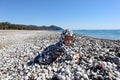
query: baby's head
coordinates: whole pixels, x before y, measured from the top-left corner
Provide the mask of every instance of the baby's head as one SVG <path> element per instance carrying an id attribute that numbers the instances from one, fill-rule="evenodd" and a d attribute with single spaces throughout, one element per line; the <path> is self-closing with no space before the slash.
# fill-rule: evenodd
<path id="1" fill-rule="evenodd" d="M 67 29 L 63 31 L 61 35 L 61 40 L 63 41 L 65 45 L 70 46 L 73 42 L 73 32 L 71 30 Z"/>

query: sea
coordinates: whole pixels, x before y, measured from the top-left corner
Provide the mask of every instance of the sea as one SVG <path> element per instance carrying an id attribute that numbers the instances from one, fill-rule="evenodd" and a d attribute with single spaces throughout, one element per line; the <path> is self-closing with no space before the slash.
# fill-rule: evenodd
<path id="1" fill-rule="evenodd" d="M 71 30 L 75 33 L 83 36 L 88 36 L 96 38 L 108 39 L 115 40 L 120 40 L 120 30 Z M 62 32 L 62 30 L 55 30 L 55 32 Z"/>

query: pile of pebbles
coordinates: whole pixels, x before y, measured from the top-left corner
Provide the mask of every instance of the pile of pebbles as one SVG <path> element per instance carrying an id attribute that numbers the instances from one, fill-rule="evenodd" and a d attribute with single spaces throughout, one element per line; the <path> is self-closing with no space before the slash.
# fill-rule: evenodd
<path id="1" fill-rule="evenodd" d="M 75 43 L 74 47 L 79 51 L 77 51 L 80 56 L 80 59 L 78 60 L 65 60 L 64 56 L 59 57 L 59 58 L 49 65 L 39 65 L 34 63 L 33 61 L 35 57 L 36 56 L 42 52 L 46 47 L 52 44 L 54 44 L 58 42 L 60 37 L 60 34 L 58 33 L 49 32 L 49 34 L 45 35 L 42 33 L 43 34 L 41 37 L 41 33 L 37 33 L 37 34 L 11 46 L 7 48 L 4 48 L 0 50 L 0 80 L 45 80 L 120 80 L 120 41 L 118 40 L 114 40 L 100 39 L 89 37 L 78 35 L 76 34 L 74 42 Z M 33 63 L 30 65 L 28 65 L 29 62 Z"/>

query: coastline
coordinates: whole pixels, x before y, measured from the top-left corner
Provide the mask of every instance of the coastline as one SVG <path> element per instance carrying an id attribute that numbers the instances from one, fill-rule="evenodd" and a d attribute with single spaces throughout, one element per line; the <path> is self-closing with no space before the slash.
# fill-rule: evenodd
<path id="1" fill-rule="evenodd" d="M 76 73 L 75 72 L 79 73 L 79 77 L 81 73 L 86 75 L 84 77 L 89 75 L 90 74 L 92 73 L 85 71 L 86 64 L 89 66 L 88 64 L 93 65 L 94 60 L 96 63 L 100 61 L 104 61 L 104 62 L 107 67 L 107 62 L 108 62 L 112 65 L 115 65 L 111 67 L 110 70 L 114 70 L 118 76 L 116 78 L 120 79 L 120 71 L 115 67 L 114 66 L 120 67 L 120 46 L 120 41 L 116 40 L 101 39 L 84 36 L 78 35 L 76 35 L 75 40 L 75 46 L 74 46 L 78 51 L 79 54 L 90 63 L 83 62 L 80 66 L 79 66 L 73 63 L 72 65 L 66 65 L 70 63 L 70 64 L 72 63 L 68 61 L 68 62 L 57 64 L 59 63 L 54 63 L 53 65 L 49 66 L 44 65 L 39 65 L 35 64 L 35 66 L 30 67 L 26 65 L 29 61 L 34 59 L 37 54 L 42 52 L 46 47 L 59 41 L 60 35 L 60 33 L 47 31 L 42 31 L 36 30 L 38 31 L 32 30 L 34 31 L 26 30 L 2 30 L 4 31 L 0 31 L 0 54 L 0 61 L 1 59 L 0 66 L 0 79 L 28 79 L 30 78 L 35 79 L 39 79 L 46 80 L 50 78 L 62 68 L 60 66 L 66 70 L 67 67 L 69 69 L 68 72 L 69 72 L 67 76 L 71 79 L 73 75 L 74 78 Z M 117 62 L 115 61 L 118 64 L 114 64 L 109 61 L 105 61 L 98 57 L 101 56 L 106 59 L 106 57 L 104 56 L 111 57 L 113 59 L 117 57 L 119 57 L 118 58 Z M 67 77 L 61 74 L 63 80 L 67 78 Z M 75 71 L 74 70 L 76 70 L 75 67 L 79 67 L 77 68 L 82 70 Z M 113 77 L 114 77 L 114 75 L 110 75 Z M 72 70 L 74 68 L 73 73 Z M 65 64 L 66 68 L 64 67 Z M 94 58 L 97 57 L 97 59 Z M 67 73 L 66 71 L 65 75 Z M 51 68 L 51 72 L 50 70 Z M 87 76 L 86 78 L 88 78 Z M 81 72 L 82 71 L 84 72 Z"/>

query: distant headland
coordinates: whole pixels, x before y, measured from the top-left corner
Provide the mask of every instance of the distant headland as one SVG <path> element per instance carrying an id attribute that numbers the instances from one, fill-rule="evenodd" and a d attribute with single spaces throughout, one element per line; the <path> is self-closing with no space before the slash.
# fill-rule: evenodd
<path id="1" fill-rule="evenodd" d="M 13 24 L 9 22 L 0 22 L 0 30 L 62 30 L 62 28 L 54 25 L 46 26 L 41 26 L 31 25 L 17 24 Z"/>

